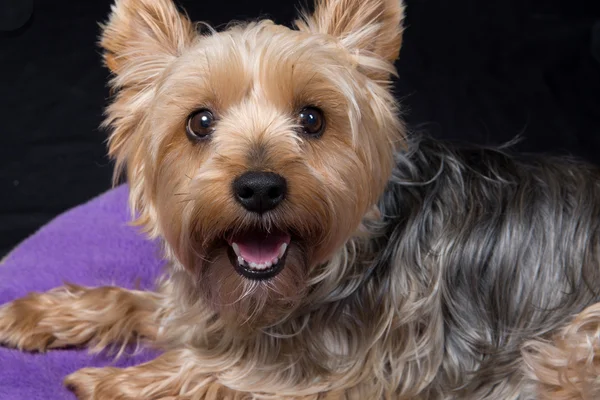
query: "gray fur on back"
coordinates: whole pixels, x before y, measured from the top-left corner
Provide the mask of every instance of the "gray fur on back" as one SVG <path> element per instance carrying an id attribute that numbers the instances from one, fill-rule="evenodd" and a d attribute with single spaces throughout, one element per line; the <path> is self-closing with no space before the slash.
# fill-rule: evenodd
<path id="1" fill-rule="evenodd" d="M 380 257 L 371 277 L 389 290 L 407 290 L 402 296 L 408 297 L 415 291 L 421 291 L 414 301 L 404 301 L 398 306 L 407 313 L 429 314 L 434 317 L 422 319 L 421 335 L 439 336 L 441 349 L 431 344 L 424 345 L 425 350 L 442 352 L 440 369 L 428 390 L 426 398 L 493 399 L 528 398 L 532 396 L 521 374 L 521 346 L 525 340 L 545 337 L 565 324 L 586 306 L 599 301 L 600 291 L 599 251 L 600 217 L 600 195 L 599 172 L 595 167 L 567 158 L 513 155 L 505 148 L 458 147 L 427 138 L 413 139 L 408 152 L 398 154 L 397 167 L 379 206 L 384 217 L 386 233 L 380 240 Z M 396 284 L 385 284 L 389 278 Z"/>

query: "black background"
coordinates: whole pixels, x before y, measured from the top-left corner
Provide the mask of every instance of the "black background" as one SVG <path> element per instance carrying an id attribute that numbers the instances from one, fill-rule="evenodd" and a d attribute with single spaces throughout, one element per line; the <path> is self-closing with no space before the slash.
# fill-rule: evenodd
<path id="1" fill-rule="evenodd" d="M 397 95 L 402 101 L 410 127 L 426 130 L 434 136 L 488 144 L 501 143 L 520 134 L 526 139 L 518 146 L 525 151 L 571 153 L 600 164 L 600 24 L 600 1 L 488 0 L 408 0 L 405 46 L 398 64 L 400 75 L 397 85 Z M 108 0 L 48 0 L 34 2 L 32 17 L 20 29 L 8 31 L 21 23 L 17 8 L 27 9 L 27 0 L 0 0 L 0 117 L 0 256 L 55 215 L 110 188 L 111 166 L 105 155 L 105 133 L 98 129 L 108 94 L 105 83 L 108 73 L 102 66 L 96 43 L 99 30 L 97 22 L 105 19 L 111 6 Z M 289 23 L 295 15 L 296 1 L 292 0 L 186 0 L 180 2 L 194 20 L 205 20 L 218 27 L 230 20 L 268 16 L 280 23 Z"/>

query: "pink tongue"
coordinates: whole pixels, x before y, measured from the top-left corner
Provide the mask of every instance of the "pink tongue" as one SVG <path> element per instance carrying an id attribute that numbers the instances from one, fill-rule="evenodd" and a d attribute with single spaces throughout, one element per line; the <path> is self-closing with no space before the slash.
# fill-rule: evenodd
<path id="1" fill-rule="evenodd" d="M 290 240 L 290 235 L 282 232 L 275 232 L 270 234 L 262 232 L 255 232 L 232 238 L 231 243 L 236 243 L 239 247 L 240 254 L 247 262 L 251 262 L 261 264 L 268 262 L 279 256 L 280 249 L 283 243 L 289 244 Z"/>

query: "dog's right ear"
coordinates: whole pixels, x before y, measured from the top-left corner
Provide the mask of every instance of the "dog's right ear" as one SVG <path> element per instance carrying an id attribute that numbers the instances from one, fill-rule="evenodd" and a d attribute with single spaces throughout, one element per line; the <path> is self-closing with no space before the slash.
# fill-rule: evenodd
<path id="1" fill-rule="evenodd" d="M 116 0 L 107 23 L 103 24 L 100 45 L 103 49 L 105 62 L 108 67 L 117 77 L 113 83 L 117 86 L 145 86 L 165 68 L 169 62 L 179 55 L 195 38 L 194 26 L 188 18 L 180 13 L 172 0 Z"/>

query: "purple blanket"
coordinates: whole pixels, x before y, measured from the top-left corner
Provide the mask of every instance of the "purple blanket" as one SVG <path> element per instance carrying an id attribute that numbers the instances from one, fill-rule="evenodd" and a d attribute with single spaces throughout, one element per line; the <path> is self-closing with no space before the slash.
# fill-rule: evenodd
<path id="1" fill-rule="evenodd" d="M 127 206 L 127 186 L 121 186 L 104 194 L 88 203 L 73 209 L 58 217 L 15 249 L 0 266 L 0 305 L 32 291 L 44 291 L 60 285 L 65 281 L 88 286 L 115 285 L 126 287 L 152 288 L 155 280 L 162 270 L 157 246 L 146 240 L 127 224 L 129 213 Z M 154 357 L 149 351 L 133 356 L 125 356 L 115 362 L 107 354 L 92 356 L 81 350 L 54 350 L 44 354 L 28 354 L 0 347 L 0 400 L 58 400 L 76 398 L 61 384 L 65 376 L 83 367 L 113 365 L 122 367 L 140 363 Z"/>

